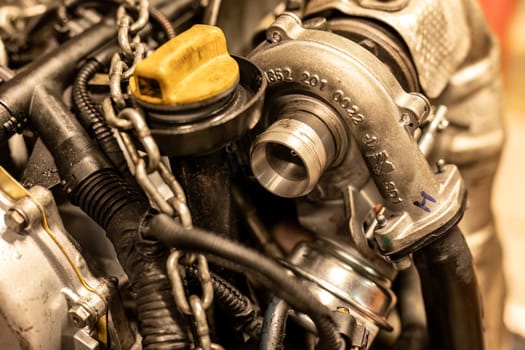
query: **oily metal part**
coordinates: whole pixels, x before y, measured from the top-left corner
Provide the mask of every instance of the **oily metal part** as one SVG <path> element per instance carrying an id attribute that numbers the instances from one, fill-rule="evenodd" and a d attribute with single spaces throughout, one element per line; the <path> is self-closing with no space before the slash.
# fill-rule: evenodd
<path id="1" fill-rule="evenodd" d="M 406 6 L 396 11 L 389 11 L 364 7 L 354 0 L 334 0 L 330 1 L 318 0 L 311 0 L 308 5 L 305 12 L 305 16 L 312 16 L 327 11 L 336 10 L 348 16 L 370 18 L 386 24 L 398 33 L 406 43 L 416 66 L 421 84 L 428 97 L 433 98 L 441 94 L 453 73 L 456 71 L 467 55 L 470 47 L 470 32 L 464 3 L 471 0 L 458 1 L 454 0 L 428 1 L 409 1 Z"/>
<path id="2" fill-rule="evenodd" d="M 0 229 L 2 236 L 0 243 L 0 257 L 4 270 L 0 292 L 1 318 L 8 326 L 0 331 L 0 343 L 13 341 L 23 348 L 40 348 L 44 343 L 48 349 L 60 349 L 64 342 L 74 346 L 76 341 L 75 337 L 78 332 L 74 320 L 81 320 L 72 316 L 73 308 L 82 306 L 87 312 L 85 321 L 90 322 L 92 328 L 98 317 L 105 313 L 105 302 L 84 287 L 71 267 L 64 254 L 44 230 L 41 223 L 41 211 L 34 201 L 35 199 L 45 207 L 46 216 L 54 235 L 59 241 L 64 250 L 76 264 L 85 281 L 93 286 L 107 298 L 107 288 L 91 274 L 84 259 L 68 238 L 52 196 L 50 192 L 41 187 L 33 187 L 30 192 L 33 199 L 27 197 L 14 203 L 0 190 Z M 22 231 L 17 232 L 4 226 L 3 218 L 8 208 L 14 206 L 23 211 L 26 222 Z M 68 340 L 62 336 L 69 333 L 72 337 Z M 24 313 L 19 309 L 24 305 Z M 29 277 L 27 271 L 32 271 Z"/>
<path id="3" fill-rule="evenodd" d="M 450 221 L 456 221 L 464 200 L 464 187 L 456 167 L 448 165 L 442 173 L 435 174 L 418 148 L 412 133 L 429 111 L 429 103 L 422 95 L 404 92 L 388 68 L 374 56 L 358 44 L 332 33 L 304 28 L 298 18 L 290 14 L 282 14 L 267 32 L 268 41 L 257 48 L 251 55 L 251 59 L 263 69 L 269 84 L 269 94 L 294 88 L 297 93 L 313 96 L 333 108 L 347 127 L 355 141 L 385 202 L 388 219 L 377 233 L 376 238 L 381 249 L 387 254 L 406 254 L 416 247 L 419 241 L 435 238 L 444 224 Z M 253 170 L 253 151 L 257 145 L 257 139 L 252 148 L 252 166 Z M 266 105 L 271 105 L 273 101 L 269 100 Z"/>
<path id="4" fill-rule="evenodd" d="M 391 288 L 392 283 L 389 278 L 395 277 L 395 270 L 391 266 L 387 277 L 376 270 L 372 263 L 365 258 L 353 248 L 346 243 L 336 240 L 331 240 L 326 238 L 314 242 L 302 243 L 297 246 L 287 260 L 282 262 L 289 268 L 304 279 L 306 285 L 319 300 L 333 310 L 339 310 L 343 308 L 356 318 L 357 324 L 363 326 L 369 332 L 366 349 L 371 345 L 380 328 L 391 330 L 387 318 L 396 303 L 396 297 Z"/>

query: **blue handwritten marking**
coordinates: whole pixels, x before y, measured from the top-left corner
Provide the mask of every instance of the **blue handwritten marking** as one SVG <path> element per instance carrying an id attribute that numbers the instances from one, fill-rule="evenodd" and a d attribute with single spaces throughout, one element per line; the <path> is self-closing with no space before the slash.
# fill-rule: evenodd
<path id="1" fill-rule="evenodd" d="M 427 201 L 434 203 L 436 203 L 436 199 L 435 199 L 430 195 L 424 191 L 421 192 L 422 200 L 420 201 L 414 201 L 413 204 L 418 207 L 429 213 L 431 212 L 431 210 L 427 205 Z"/>

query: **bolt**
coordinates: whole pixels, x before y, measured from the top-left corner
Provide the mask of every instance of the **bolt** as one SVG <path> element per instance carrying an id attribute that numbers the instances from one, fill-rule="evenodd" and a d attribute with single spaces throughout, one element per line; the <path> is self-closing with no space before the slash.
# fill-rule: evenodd
<path id="1" fill-rule="evenodd" d="M 11 208 L 4 214 L 4 221 L 7 227 L 8 228 L 18 233 L 22 233 L 28 225 L 27 217 L 21 209 L 17 208 Z"/>
<path id="2" fill-rule="evenodd" d="M 386 226 L 386 220 L 387 222 L 385 215 L 383 213 L 379 213 L 376 217 L 377 224 L 377 228 L 382 228 Z"/>
<path id="3" fill-rule="evenodd" d="M 440 121 L 438 125 L 438 130 L 441 131 L 445 130 L 449 125 L 450 124 L 449 120 L 445 119 L 441 121 Z"/>
<path id="4" fill-rule="evenodd" d="M 443 173 L 445 169 L 446 164 L 444 160 L 445 159 L 440 159 L 436 162 L 437 172 L 439 173 Z"/>
<path id="5" fill-rule="evenodd" d="M 84 306 L 80 304 L 77 304 L 72 306 L 68 312 L 69 317 L 70 319 L 77 328 L 82 328 L 86 327 L 90 323 L 92 316 L 89 310 Z"/>

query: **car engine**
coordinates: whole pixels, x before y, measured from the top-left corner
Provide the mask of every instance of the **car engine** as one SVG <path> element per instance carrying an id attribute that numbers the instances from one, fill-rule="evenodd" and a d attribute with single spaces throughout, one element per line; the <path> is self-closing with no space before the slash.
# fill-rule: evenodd
<path id="1" fill-rule="evenodd" d="M 505 295 L 501 249 L 492 215 L 490 194 L 504 139 L 501 115 L 500 53 L 476 0 L 289 0 L 285 1 L 173 0 L 10 0 L 0 7 L 0 163 L 0 344 L 3 349 L 81 350 L 174 349 L 292 349 L 344 350 L 373 349 L 502 349 L 506 340 L 502 313 Z"/>

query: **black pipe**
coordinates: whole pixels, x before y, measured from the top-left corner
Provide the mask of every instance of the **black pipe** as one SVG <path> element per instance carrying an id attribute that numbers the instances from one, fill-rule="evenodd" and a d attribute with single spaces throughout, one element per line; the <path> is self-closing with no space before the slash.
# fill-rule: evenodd
<path id="1" fill-rule="evenodd" d="M 212 255 L 233 262 L 232 267 L 243 273 L 250 272 L 257 280 L 289 303 L 295 310 L 309 315 L 316 324 L 320 337 L 317 349 L 328 350 L 339 350 L 344 343 L 336 330 L 335 324 L 330 311 L 315 298 L 297 279 L 293 277 L 279 264 L 256 251 L 229 240 L 214 233 L 195 228 L 191 229 L 186 229 L 167 215 L 159 214 L 146 222 L 142 232 L 146 238 L 158 239 L 170 247 Z"/>
<path id="2" fill-rule="evenodd" d="M 106 19 L 47 54 L 25 66 L 11 79 L 0 86 L 0 141 L 9 137 L 21 129 L 25 125 L 29 110 L 33 93 L 36 86 L 43 86 L 54 91 L 63 91 L 64 87 L 72 81 L 72 76 L 78 62 L 85 58 L 92 52 L 116 36 L 116 27 L 114 19 Z"/>
<path id="3" fill-rule="evenodd" d="M 481 301 L 470 251 L 460 230 L 456 226 L 451 229 L 441 238 L 413 254 L 415 264 L 420 276 L 421 283 L 426 312 L 429 335 L 429 349 L 444 350 L 485 350 L 483 331 Z"/>
<path id="4" fill-rule="evenodd" d="M 185 191 L 189 208 L 192 213 L 192 220 L 194 225 L 211 231 L 217 232 L 221 235 L 230 237 L 237 238 L 235 228 L 232 224 L 234 216 L 232 198 L 230 190 L 231 186 L 231 171 L 226 150 L 221 149 L 206 155 L 182 157 L 170 157 L 170 163 L 174 174 L 180 182 Z"/>
<path id="5" fill-rule="evenodd" d="M 265 313 L 262 337 L 259 350 L 284 350 L 284 342 L 286 330 L 286 324 L 288 316 L 288 312 L 290 309 L 287 303 L 280 298 L 274 297 L 271 301 Z"/>
<path id="6" fill-rule="evenodd" d="M 422 350 L 427 349 L 427 327 L 425 315 L 425 310 L 419 278 L 416 268 L 412 265 L 410 268 L 399 272 L 395 282 L 397 286 L 396 287 L 398 298 L 398 308 L 401 321 L 401 333 L 394 347 L 395 350 Z"/>
<path id="7" fill-rule="evenodd" d="M 117 257 L 128 276 L 132 287 L 137 294 L 137 308 L 140 332 L 143 338 L 143 349 L 188 349 L 190 345 L 188 341 L 187 331 L 181 328 L 182 320 L 175 305 L 167 275 L 165 263 L 169 250 L 158 242 L 141 240 L 138 230 L 142 220 L 150 209 L 147 199 L 133 187 L 121 179 L 117 173 L 109 164 L 74 117 L 69 112 L 60 99 L 42 87 L 36 87 L 29 115 L 30 122 L 55 158 L 62 179 L 73 203 L 78 205 L 105 230 L 117 253 Z"/>
<path id="8" fill-rule="evenodd" d="M 67 41 L 62 45 L 30 63 L 18 71 L 15 77 L 0 85 L 0 144 L 11 136 L 25 127 L 33 93 L 35 86 L 43 86 L 47 89 L 61 93 L 66 86 L 72 83 L 74 73 L 78 63 L 87 58 L 90 54 L 116 38 L 117 27 L 112 13 L 100 22 L 77 36 Z M 162 0 L 152 0 L 150 5 L 156 7 L 165 13 L 168 18 L 172 19 L 183 14 L 192 9 L 193 1 L 189 0 L 170 1 Z"/>

